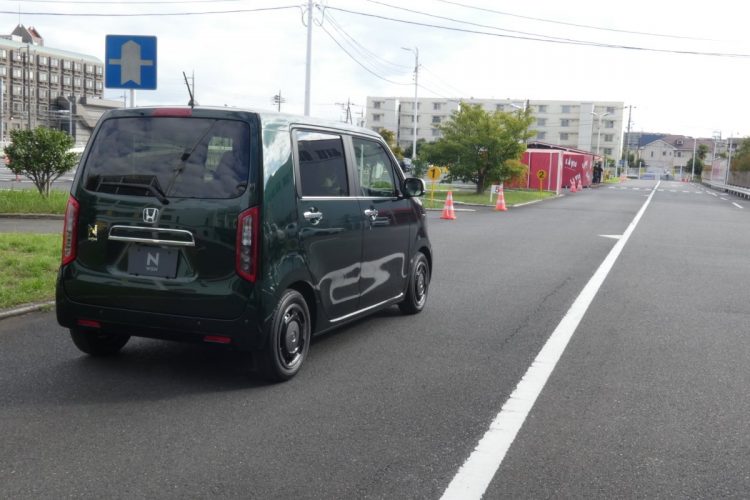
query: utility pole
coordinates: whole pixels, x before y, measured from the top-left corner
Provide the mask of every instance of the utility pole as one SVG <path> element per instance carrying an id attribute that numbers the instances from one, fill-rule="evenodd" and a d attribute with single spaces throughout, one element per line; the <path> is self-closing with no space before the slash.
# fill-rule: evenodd
<path id="1" fill-rule="evenodd" d="M 353 105 L 350 100 L 350 98 L 348 98 L 346 103 L 335 103 L 338 105 L 345 111 L 345 118 L 344 122 L 346 123 L 353 124 L 353 118 L 351 110 L 351 106 Z"/>
<path id="2" fill-rule="evenodd" d="M 624 163 L 625 167 L 629 169 L 629 155 L 630 139 L 631 121 L 632 109 L 633 105 L 629 105 L 628 121 L 627 128 L 626 136 L 625 161 Z M 640 178 L 640 167 L 639 172 L 638 178 Z M 629 170 L 625 171 L 629 173 Z"/>
<path id="3" fill-rule="evenodd" d="M 412 160 L 416 160 L 417 138 L 418 112 L 418 87 L 419 51 L 417 46 L 413 49 L 402 47 L 405 50 L 414 52 L 415 56 L 415 65 L 414 74 L 415 88 L 413 110 L 413 141 Z"/>
<path id="4" fill-rule="evenodd" d="M 287 101 L 286 100 L 286 99 L 282 97 L 282 94 L 280 89 L 278 93 L 272 97 L 272 102 L 277 105 L 277 111 L 280 112 L 281 110 L 281 104 Z"/>
<path id="5" fill-rule="evenodd" d="M 308 0 L 307 11 L 307 39 L 306 62 L 305 92 L 304 115 L 309 117 L 310 113 L 310 98 L 311 76 L 311 62 L 312 28 L 312 16 L 313 2 L 312 0 Z"/>
<path id="6" fill-rule="evenodd" d="M 595 107 L 593 104 L 591 114 L 597 117 L 598 121 L 597 142 L 596 151 L 596 155 L 600 157 L 602 162 L 602 168 L 604 169 L 606 166 L 605 158 L 600 156 L 600 147 L 601 125 L 601 119 L 610 114 L 607 112 L 601 113 L 597 113 L 594 111 Z"/>
<path id="7" fill-rule="evenodd" d="M 732 139 L 731 134 L 728 140 L 728 156 L 727 167 L 725 173 L 725 178 L 724 182 L 725 186 L 728 185 L 729 172 L 730 172 L 731 167 L 732 145 Z"/>

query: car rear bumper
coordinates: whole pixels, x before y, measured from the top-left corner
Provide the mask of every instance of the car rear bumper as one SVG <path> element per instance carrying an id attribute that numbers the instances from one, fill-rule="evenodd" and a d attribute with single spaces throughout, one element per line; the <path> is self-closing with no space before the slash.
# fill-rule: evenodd
<path id="1" fill-rule="evenodd" d="M 65 293 L 58 280 L 56 291 L 56 310 L 57 320 L 60 325 L 67 328 L 96 325 L 109 331 L 134 336 L 186 342 L 215 342 L 226 343 L 243 350 L 254 350 L 263 346 L 261 330 L 259 326 L 257 310 L 249 306 L 241 317 L 229 320 L 148 312 L 86 304 L 71 300 Z"/>

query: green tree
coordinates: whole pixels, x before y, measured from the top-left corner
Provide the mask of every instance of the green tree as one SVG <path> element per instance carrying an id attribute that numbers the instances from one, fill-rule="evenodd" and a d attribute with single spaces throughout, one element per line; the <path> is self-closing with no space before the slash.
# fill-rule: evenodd
<path id="1" fill-rule="evenodd" d="M 442 137 L 434 143 L 423 146 L 422 152 L 429 162 L 449 167 L 451 178 L 476 183 L 476 193 L 482 194 L 492 182 L 504 182 L 520 174 L 524 168 L 517 163 L 526 147 L 524 142 L 534 134 L 527 129 L 533 121 L 529 110 L 508 113 L 504 112 L 488 112 L 482 109 L 480 105 L 471 105 L 461 102 L 459 110 L 454 112 L 450 118 L 440 126 Z"/>
<path id="2" fill-rule="evenodd" d="M 23 175 L 32 180 L 42 196 L 48 197 L 52 182 L 76 165 L 76 154 L 69 151 L 74 145 L 73 139 L 67 134 L 61 131 L 41 127 L 31 130 L 10 130 L 11 143 L 5 147 L 4 151 L 9 161 L 8 168 L 17 175 Z"/>
<path id="3" fill-rule="evenodd" d="M 426 139 L 421 138 L 416 141 L 416 147 L 417 157 L 420 157 L 421 151 L 423 146 L 427 143 Z M 404 150 L 404 156 L 411 159 L 412 155 L 413 143 L 409 143 Z"/>
<path id="4" fill-rule="evenodd" d="M 404 157 L 404 153 L 402 148 L 397 144 L 396 140 L 395 133 L 389 129 L 381 128 L 378 132 L 384 140 L 388 145 L 398 160 L 402 160 Z"/>
<path id="5" fill-rule="evenodd" d="M 693 157 L 691 156 L 687 161 L 685 168 L 686 169 L 692 172 L 697 176 L 700 177 L 703 169 L 705 165 L 704 161 L 707 155 L 709 150 L 708 146 L 702 144 L 697 147 L 695 158 L 695 163 L 693 167 Z"/>
<path id="6" fill-rule="evenodd" d="M 731 167 L 732 171 L 736 171 L 741 172 L 750 171 L 750 139 L 746 138 L 742 142 L 735 153 L 732 156 Z"/>

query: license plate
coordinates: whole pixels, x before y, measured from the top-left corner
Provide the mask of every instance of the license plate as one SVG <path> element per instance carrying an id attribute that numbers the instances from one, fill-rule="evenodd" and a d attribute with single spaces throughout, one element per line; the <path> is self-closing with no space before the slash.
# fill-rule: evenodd
<path id="1" fill-rule="evenodd" d="M 178 256 L 178 250 L 157 247 L 138 245 L 133 245 L 128 252 L 128 273 L 136 275 L 172 278 L 176 277 L 176 272 Z"/>

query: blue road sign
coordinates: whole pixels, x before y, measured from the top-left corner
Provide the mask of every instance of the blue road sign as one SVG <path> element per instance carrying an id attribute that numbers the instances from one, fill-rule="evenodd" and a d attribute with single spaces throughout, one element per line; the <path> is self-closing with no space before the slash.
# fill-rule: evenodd
<path id="1" fill-rule="evenodd" d="M 155 90 L 157 86 L 157 37 L 151 36 L 106 35 L 105 48 L 105 87 L 115 89 L 136 89 Z"/>

